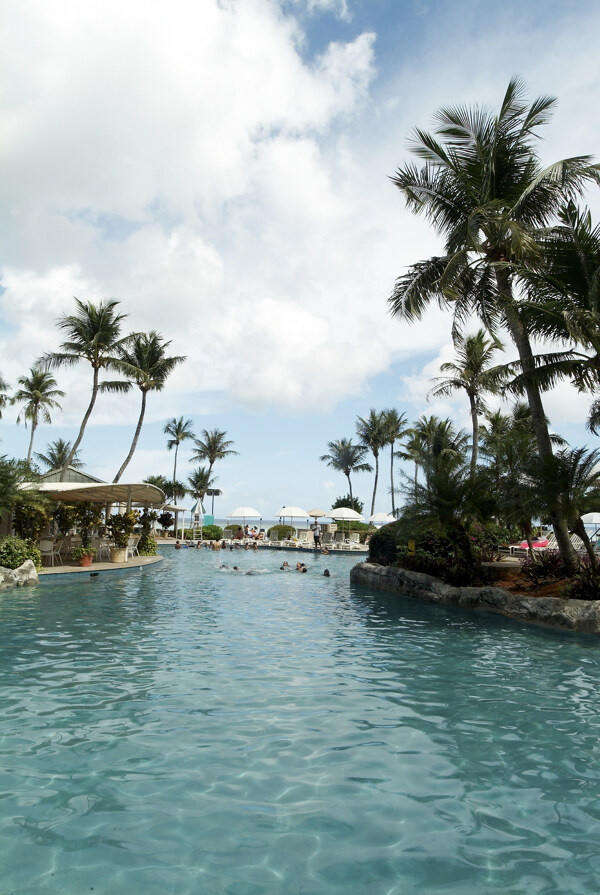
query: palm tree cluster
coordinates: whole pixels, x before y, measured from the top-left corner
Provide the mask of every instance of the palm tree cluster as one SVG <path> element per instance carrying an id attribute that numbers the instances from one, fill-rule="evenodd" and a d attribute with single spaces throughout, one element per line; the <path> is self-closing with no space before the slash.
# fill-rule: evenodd
<path id="1" fill-rule="evenodd" d="M 51 423 L 50 410 L 61 409 L 58 399 L 64 396 L 50 370 L 65 367 L 71 367 L 83 362 L 91 366 L 92 378 L 90 400 L 73 443 L 60 439 L 48 445 L 45 453 L 35 453 L 36 459 L 51 469 L 60 469 L 63 480 L 69 466 L 80 468 L 83 464 L 79 457 L 82 440 L 99 394 L 103 392 L 127 392 L 136 387 L 141 391 L 141 409 L 130 448 L 113 481 L 118 482 L 132 458 L 139 440 L 145 413 L 148 392 L 162 390 L 170 374 L 186 358 L 167 354 L 170 344 L 158 332 L 122 334 L 122 328 L 127 315 L 118 311 L 119 302 L 112 300 L 96 303 L 75 299 L 75 313 L 63 315 L 57 323 L 65 338 L 57 351 L 47 353 L 34 364 L 27 375 L 18 378 L 18 388 L 10 398 L 8 385 L 0 376 L 0 412 L 9 403 L 22 405 L 16 422 L 30 424 L 31 431 L 26 463 L 32 460 L 34 438 L 39 422 Z M 102 379 L 106 373 L 120 378 Z"/>
<path id="2" fill-rule="evenodd" d="M 438 396 L 462 387 L 470 398 L 473 427 L 471 474 L 475 475 L 478 441 L 475 422 L 483 407 L 476 404 L 476 386 L 490 391 L 501 385 L 526 398 L 532 438 L 539 461 L 549 467 L 553 461 L 553 448 L 542 395 L 560 377 L 567 377 L 579 390 L 600 394 L 600 230 L 592 226 L 590 213 L 576 206 L 588 185 L 600 182 L 600 169 L 587 155 L 567 158 L 543 168 L 534 145 L 542 126 L 547 123 L 556 101 L 542 96 L 529 105 L 524 99 L 524 83 L 514 78 L 509 84 L 498 114 L 460 105 L 437 112 L 435 133 L 415 130 L 412 149 L 422 164 L 408 163 L 398 168 L 392 179 L 412 212 L 425 215 L 444 242 L 443 253 L 415 264 L 399 277 L 389 301 L 392 316 L 409 323 L 419 320 L 432 302 L 451 312 L 453 336 L 460 360 L 460 370 L 448 365 L 441 371 L 450 375 L 434 387 Z M 478 384 L 475 368 L 468 372 L 467 357 L 483 360 L 500 348 L 497 333 L 506 331 L 518 355 L 518 362 L 488 373 Z M 573 520 L 557 496 L 546 505 L 564 563 L 573 570 L 577 560 L 568 534 Z M 462 335 L 466 319 L 476 314 L 484 327 L 474 338 Z M 534 355 L 536 338 L 556 343 L 560 350 Z M 595 398 L 588 426 L 594 431 L 600 418 L 599 403 Z"/>
<path id="3" fill-rule="evenodd" d="M 172 479 L 161 475 L 148 477 L 145 481 L 160 487 L 174 504 L 187 493 L 203 502 L 208 490 L 212 488 L 217 479 L 212 474 L 214 465 L 217 461 L 239 453 L 233 449 L 233 441 L 227 439 L 227 432 L 217 429 L 203 430 L 199 439 L 194 435 L 192 419 L 171 418 L 164 427 L 164 433 L 168 435 L 167 446 L 169 451 L 174 450 L 174 461 Z M 188 477 L 187 486 L 177 479 L 177 465 L 179 446 L 187 440 L 193 441 L 195 445 L 191 459 L 197 462 L 208 462 L 208 466 L 198 466 Z"/>

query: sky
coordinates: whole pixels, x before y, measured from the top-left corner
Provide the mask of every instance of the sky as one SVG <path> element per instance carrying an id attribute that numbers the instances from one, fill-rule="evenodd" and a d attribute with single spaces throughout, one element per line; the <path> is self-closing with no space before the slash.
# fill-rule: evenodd
<path id="1" fill-rule="evenodd" d="M 12 0 L 3 15 L 0 288 L 0 373 L 13 387 L 44 352 L 57 350 L 62 338 L 55 322 L 74 311 L 73 296 L 85 301 L 119 300 L 127 331 L 158 331 L 185 360 L 160 393 L 151 393 L 140 443 L 124 479 L 137 482 L 152 474 L 173 474 L 173 454 L 167 450 L 164 425 L 173 416 L 192 420 L 194 431 L 223 429 L 239 454 L 216 464 L 217 517 L 241 505 L 254 507 L 269 519 L 281 505 L 327 508 L 348 490 L 344 476 L 320 462 L 330 440 L 355 437 L 356 417 L 394 406 L 412 422 L 423 413 L 452 417 L 458 426 L 470 426 L 466 398 L 427 399 L 441 363 L 454 357 L 448 315 L 434 309 L 413 326 L 389 318 L 387 301 L 397 277 L 411 264 L 439 252 L 442 244 L 425 220 L 410 215 L 389 176 L 410 158 L 408 139 L 415 125 L 429 130 L 436 109 L 456 102 L 497 108 L 511 76 L 523 76 L 531 99 L 542 93 L 558 96 L 559 106 L 538 147 L 544 162 L 582 153 L 598 154 L 600 73 L 597 63 L 600 7 L 594 2 L 455 0 L 130 0 Z M 139 410 L 139 393 L 100 396 L 82 443 L 81 458 L 92 475 L 111 481 L 128 451 Z M 74 439 L 89 398 L 92 371 L 83 365 L 54 373 L 66 396 L 51 425 L 38 428 L 34 451 L 59 437 Z M 584 426 L 590 400 L 563 383 L 544 399 L 552 427 L 575 445 L 599 446 Z M 15 423 L 19 407 L 8 407 L 0 423 L 0 453 L 25 457 L 30 432 Z M 390 511 L 388 451 L 383 455 L 376 511 Z M 353 489 L 369 511 L 374 477 L 356 474 Z M 179 450 L 178 479 L 193 470 L 190 441 Z M 598 220 L 598 194 L 587 197 Z"/>

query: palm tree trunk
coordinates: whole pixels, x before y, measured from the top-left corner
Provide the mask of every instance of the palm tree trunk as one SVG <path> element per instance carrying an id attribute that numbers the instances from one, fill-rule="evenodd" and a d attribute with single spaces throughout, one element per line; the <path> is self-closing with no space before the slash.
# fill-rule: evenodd
<path id="1" fill-rule="evenodd" d="M 474 394 L 468 393 L 471 411 L 472 429 L 472 437 L 473 441 L 472 446 L 472 453 L 470 467 L 470 475 L 472 479 L 475 476 L 478 453 L 479 425 L 476 399 Z"/>
<path id="2" fill-rule="evenodd" d="M 376 494 L 378 483 L 379 465 L 378 458 L 378 454 L 374 454 L 375 460 L 375 476 L 371 508 L 371 517 L 374 513 L 375 503 L 376 498 Z"/>
<path id="3" fill-rule="evenodd" d="M 177 442 L 175 449 L 174 461 L 173 484 L 173 492 L 174 490 L 173 496 L 174 504 L 177 505 L 177 496 L 175 492 L 176 474 L 177 460 L 177 456 L 179 444 Z"/>
<path id="4" fill-rule="evenodd" d="M 142 400 L 141 409 L 137 425 L 129 452 L 126 458 L 112 482 L 114 483 L 118 483 L 123 473 L 131 460 L 137 445 L 145 414 L 146 404 L 146 398 L 147 394 L 146 390 L 142 389 Z"/>
<path id="5" fill-rule="evenodd" d="M 61 475 L 60 481 L 64 481 L 67 470 L 76 454 L 83 437 L 84 432 L 89 418 L 94 407 L 98 391 L 99 369 L 94 367 L 92 394 L 90 403 L 82 421 L 78 435 L 65 462 Z"/>
<path id="6" fill-rule="evenodd" d="M 582 540 L 589 558 L 591 567 L 594 573 L 598 573 L 598 567 L 597 560 L 594 548 L 585 529 L 584 523 L 581 518 L 578 518 L 573 526 L 573 530 Z"/>
<path id="7" fill-rule="evenodd" d="M 525 388 L 540 458 L 551 457 L 553 453 L 548 427 L 539 388 L 531 377 L 535 369 L 535 364 L 528 333 L 514 304 L 509 276 L 506 270 L 496 270 L 496 276 L 500 297 L 500 301 L 511 336 L 518 352 L 525 380 Z M 577 567 L 577 557 L 569 536 L 568 525 L 564 516 L 556 508 L 550 515 L 560 554 L 567 567 L 573 572 Z"/>
<path id="8" fill-rule="evenodd" d="M 31 423 L 31 432 L 28 451 L 27 458 L 27 463 L 29 464 L 31 460 L 34 437 L 35 432 L 37 425 L 37 416 L 34 416 Z"/>
<path id="9" fill-rule="evenodd" d="M 350 473 L 346 473 L 348 481 L 349 489 L 349 493 L 351 501 L 352 507 L 353 509 L 353 499 L 352 488 L 351 484 Z"/>
<path id="10" fill-rule="evenodd" d="M 395 443 L 393 440 L 391 443 L 391 461 L 390 465 L 391 487 L 392 516 L 393 514 L 395 518 L 396 511 L 395 510 L 395 502 L 394 479 L 393 469 L 394 451 L 394 447 Z"/>

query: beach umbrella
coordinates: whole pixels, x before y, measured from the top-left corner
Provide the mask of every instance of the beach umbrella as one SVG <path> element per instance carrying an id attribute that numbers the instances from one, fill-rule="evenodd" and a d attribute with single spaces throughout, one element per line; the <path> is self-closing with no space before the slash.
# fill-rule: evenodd
<path id="1" fill-rule="evenodd" d="M 246 519 L 262 519 L 262 515 L 256 510 L 249 507 L 238 507 L 228 514 L 227 519 L 243 519 L 244 527 L 246 523 Z"/>
<path id="2" fill-rule="evenodd" d="M 314 508 L 308 511 L 308 515 L 316 520 L 318 518 L 325 517 L 329 517 L 327 512 L 318 508 Z"/>
<path id="3" fill-rule="evenodd" d="M 306 510 L 299 507 L 293 506 L 285 506 L 275 513 L 275 517 L 285 520 L 286 518 L 290 518 L 290 524 L 293 519 L 306 519 L 308 524 L 309 514 Z"/>
<path id="4" fill-rule="evenodd" d="M 337 521 L 360 521 L 364 522 L 365 520 L 364 516 L 349 507 L 338 507 L 340 508 L 329 510 L 329 517 Z"/>
<path id="5" fill-rule="evenodd" d="M 374 514 L 370 516 L 369 521 L 372 523 L 382 525 L 388 524 L 397 521 L 393 515 L 380 512 Z"/>

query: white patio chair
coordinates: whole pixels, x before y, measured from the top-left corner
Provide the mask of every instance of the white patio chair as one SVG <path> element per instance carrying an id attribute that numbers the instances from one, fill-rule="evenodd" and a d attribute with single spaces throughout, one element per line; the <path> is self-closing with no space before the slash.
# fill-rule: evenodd
<path id="1" fill-rule="evenodd" d="M 43 564 L 44 557 L 50 558 L 52 567 L 55 563 L 54 560 L 57 555 L 60 560 L 60 554 L 53 539 L 40 539 L 39 546 Z"/>
<path id="2" fill-rule="evenodd" d="M 126 562 L 130 558 L 135 556 L 139 556 L 139 554 L 137 546 L 140 536 L 131 536 L 128 540 L 126 556 Z"/>

